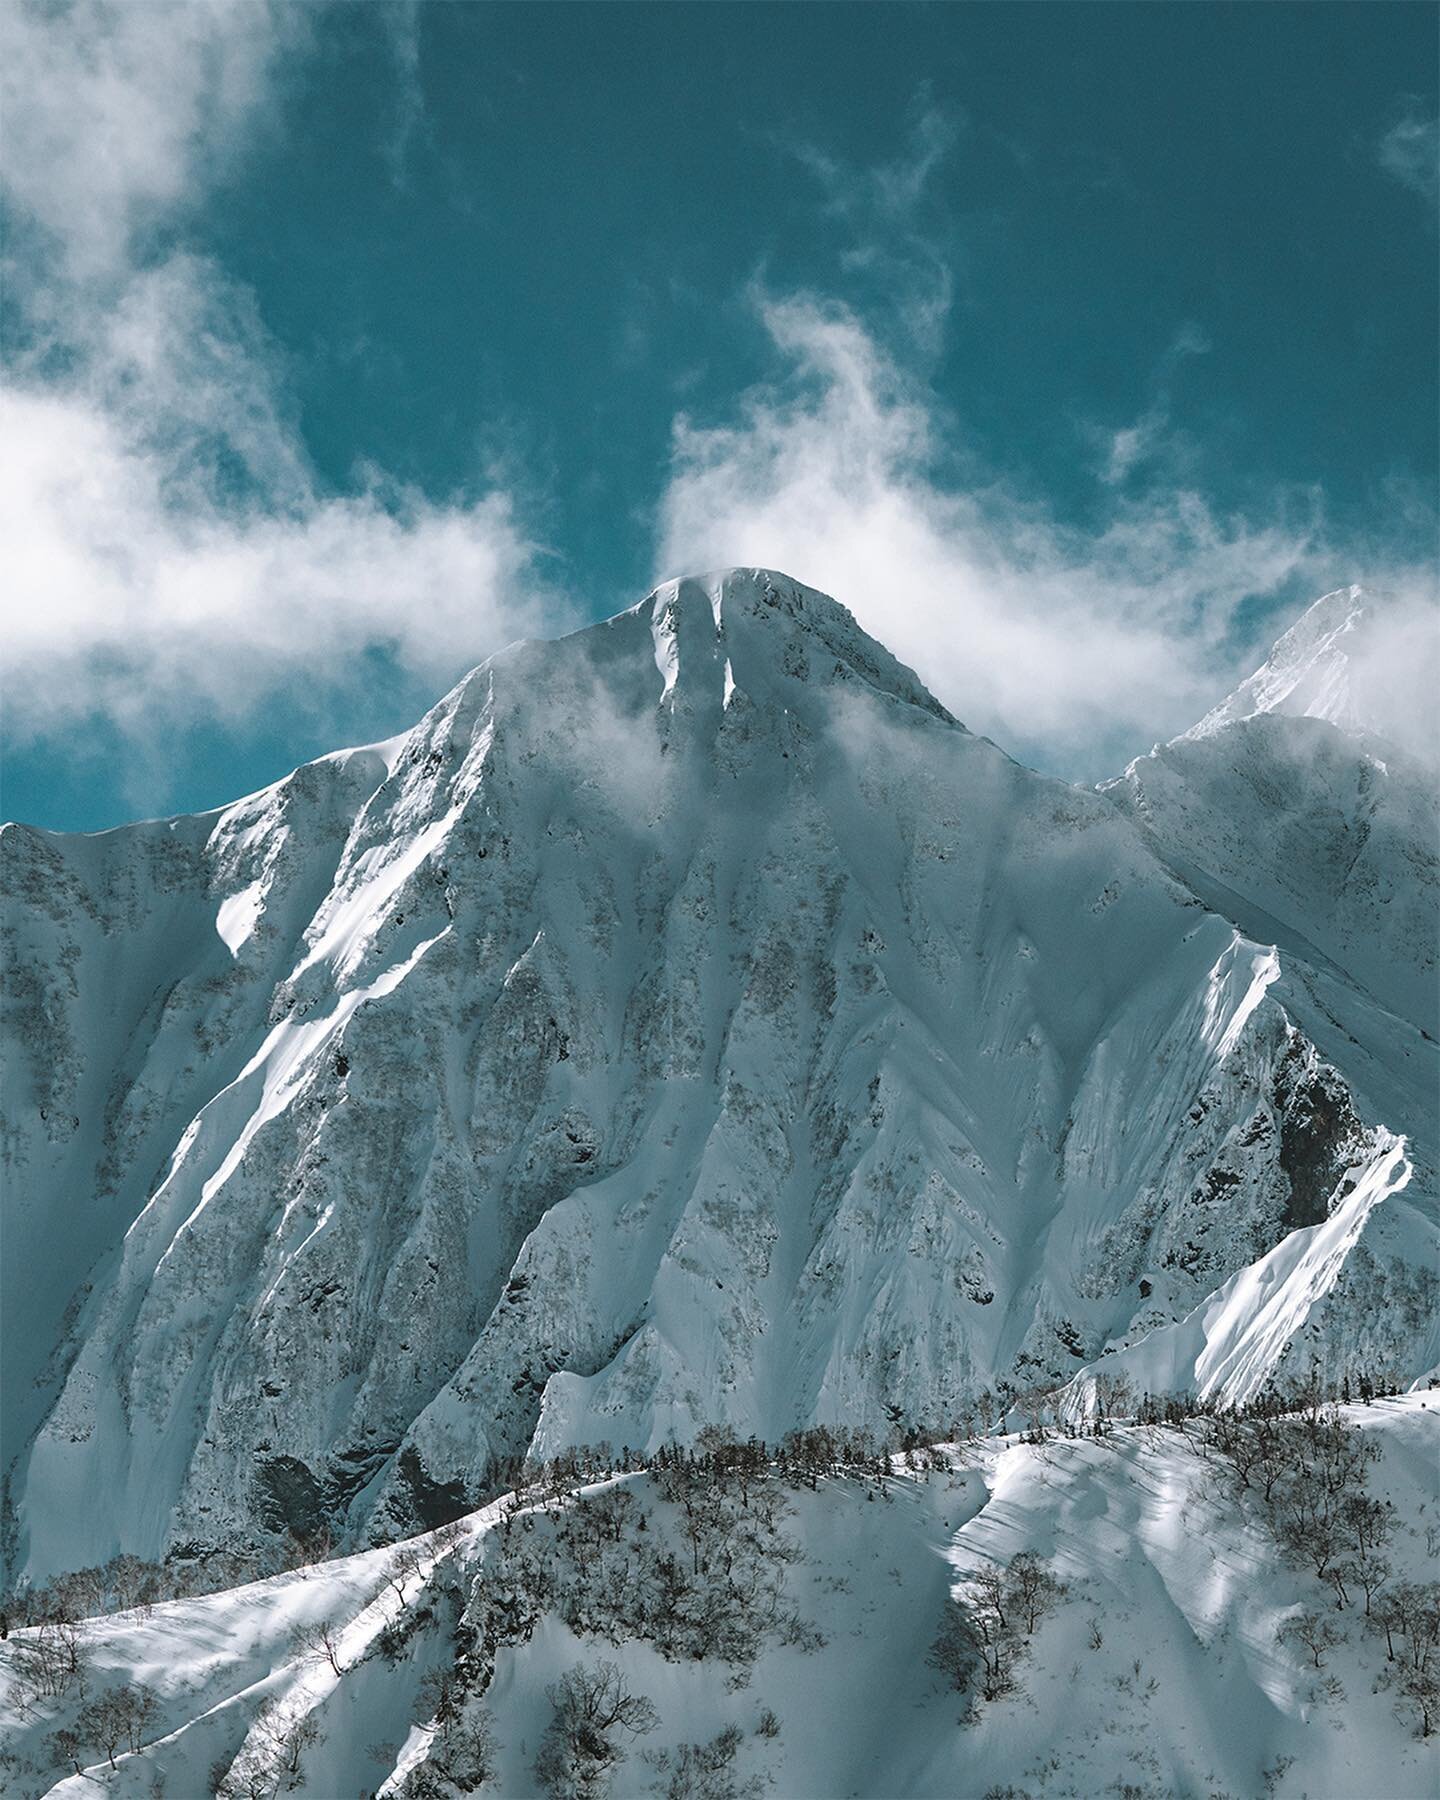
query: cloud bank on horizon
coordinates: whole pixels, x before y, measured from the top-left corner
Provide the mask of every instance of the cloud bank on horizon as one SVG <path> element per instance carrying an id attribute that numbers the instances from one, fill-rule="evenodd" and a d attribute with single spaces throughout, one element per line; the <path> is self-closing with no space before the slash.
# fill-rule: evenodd
<path id="1" fill-rule="evenodd" d="M 143 755 L 158 733 L 205 718 L 242 732 L 255 709 L 280 697 L 323 710 L 325 696 L 363 689 L 377 652 L 434 688 L 514 636 L 584 622 L 583 572 L 568 591 L 546 546 L 544 498 L 507 466 L 478 466 L 468 491 L 433 496 L 368 467 L 342 492 L 321 482 L 307 454 L 286 374 L 286 350 L 268 335 L 254 293 L 186 243 L 185 222 L 222 194 L 257 136 L 283 131 L 287 79 L 325 28 L 324 14 L 267 0 L 211 6 L 114 6 L 79 0 L 60 9 L 24 3 L 7 14 L 2 72 L 13 329 L 0 431 L 0 512 L 11 559 L 4 702 L 11 739 L 70 751 L 87 721 L 102 721 Z M 1261 647 L 1242 610 L 1258 597 L 1305 597 L 1354 578 L 1396 587 L 1411 620 L 1434 586 L 1429 570 L 1392 562 L 1382 546 L 1331 543 L 1321 495 L 1307 488 L 1276 493 L 1264 512 L 1222 511 L 1191 478 L 1168 412 L 1178 364 L 1210 349 L 1201 328 L 1181 321 L 1141 417 L 1095 437 L 1098 513 L 1083 530 L 964 453 L 961 425 L 936 402 L 925 372 L 953 313 L 952 269 L 919 222 L 928 186 L 963 135 L 963 120 L 920 106 L 902 158 L 865 172 L 803 145 L 799 154 L 829 212 L 853 232 L 847 265 L 874 275 L 875 316 L 816 291 L 773 290 L 756 274 L 746 290 L 778 359 L 775 378 L 738 396 L 728 417 L 676 417 L 670 463 L 647 498 L 657 576 L 728 564 L 774 565 L 838 596 L 961 717 L 1039 765 L 1092 777 L 1196 719 Z M 397 179 L 424 114 L 414 8 L 384 9 L 396 90 L 387 148 Z M 1433 125 L 1405 110 L 1377 147 L 1379 167 L 1423 193 Z"/>

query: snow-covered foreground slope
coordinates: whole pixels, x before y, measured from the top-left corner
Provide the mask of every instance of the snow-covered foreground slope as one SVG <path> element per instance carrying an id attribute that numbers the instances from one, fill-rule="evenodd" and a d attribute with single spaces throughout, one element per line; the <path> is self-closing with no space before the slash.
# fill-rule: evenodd
<path id="1" fill-rule="evenodd" d="M 635 1598 L 670 1554 L 688 1566 L 685 1514 L 661 1473 L 629 1475 L 545 1506 L 493 1506 L 459 1523 L 453 1537 L 374 1551 L 228 1592 L 86 1624 L 92 1695 L 118 1683 L 146 1683 L 158 1700 L 138 1754 L 81 1748 L 70 1776 L 45 1747 L 80 1709 L 77 1694 L 19 1715 L 15 1669 L 26 1632 L 1 1651 L 0 1704 L 12 1794 L 193 1796 L 246 1777 L 289 1736 L 292 1791 L 324 1800 L 378 1792 L 451 1795 L 463 1740 L 491 1795 L 532 1796 L 557 1681 L 577 1665 L 593 1674 L 612 1664 L 622 1689 L 654 1709 L 648 1728 L 610 1733 L 623 1758 L 610 1769 L 610 1792 L 812 1796 L 1196 1796 L 1418 1797 L 1434 1792 L 1435 1752 L 1398 1696 L 1382 1633 L 1366 1629 L 1358 1588 L 1341 1609 L 1332 1587 L 1281 1554 L 1255 1486 L 1244 1490 L 1193 1421 L 1186 1429 L 1120 1426 L 1104 1437 L 1029 1443 L 997 1438 L 935 1452 L 933 1468 L 817 1480 L 758 1478 L 728 1516 L 750 1520 L 761 1543 L 756 1556 L 728 1529 L 726 1570 L 762 1572 L 745 1618 L 715 1556 L 699 1585 L 725 1602 L 707 1652 L 698 1656 Z M 1438 1432 L 1425 1395 L 1345 1411 L 1380 1456 L 1367 1475 L 1369 1496 L 1392 1520 L 1386 1580 L 1393 1588 L 1428 1576 Z M 978 1674 L 960 1694 L 931 1657 L 948 1619 L 982 1601 L 975 1577 L 1016 1565 L 1029 1552 L 1065 1590 L 1011 1626 L 1011 1692 L 985 1699 Z M 715 1786 L 672 1786 L 684 1745 L 717 1745 Z M 1283 1630 L 1309 1613 L 1335 1629 L 1317 1656 Z"/>
<path id="2" fill-rule="evenodd" d="M 1433 886 L 1395 871 L 1418 819 L 1409 790 L 1383 805 L 1332 777 L 1376 849 L 1334 874 L 1335 914 L 1263 867 L 1236 903 L 1246 850 L 1273 832 L 1263 787 L 1217 784 L 1226 829 L 1183 786 L 1196 840 L 1230 858 L 1205 884 L 1173 853 L 1160 813 L 1038 777 L 966 731 L 832 600 L 760 570 L 668 584 L 626 615 L 557 643 L 519 645 L 476 670 L 404 739 L 327 759 L 220 813 L 77 839 L 6 827 L 5 1336 L 6 1559 L 32 1576 L 133 1553 L 273 1548 L 287 1537 L 375 1541 L 440 1521 L 493 1491 L 497 1461 L 601 1439 L 646 1450 L 716 1420 L 771 1439 L 816 1419 L 885 1429 L 947 1421 L 989 1390 L 1048 1387 L 1148 1339 L 1174 1385 L 1200 1388 L 1223 1362 L 1231 1398 L 1307 1362 L 1413 1380 L 1435 1362 L 1435 1045 L 1421 1027 Z M 1283 1268 L 1289 1299 L 1254 1330 L 1235 1297 Z M 1220 1307 L 1243 1356 L 1192 1323 Z M 1328 814 L 1303 802 L 1298 840 L 1323 840 Z"/>

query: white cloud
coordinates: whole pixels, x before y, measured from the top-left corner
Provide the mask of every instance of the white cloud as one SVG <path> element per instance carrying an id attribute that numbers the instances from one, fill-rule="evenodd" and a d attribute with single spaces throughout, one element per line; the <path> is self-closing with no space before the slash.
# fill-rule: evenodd
<path id="1" fill-rule="evenodd" d="M 24 0 L 5 10 L 0 61 L 0 101 L 5 119 L 4 185 L 8 202 L 41 233 L 67 277 L 91 280 L 123 270 L 145 229 L 184 206 L 225 170 L 270 99 L 275 66 L 306 30 L 307 9 L 255 0 L 216 0 L 207 4 L 105 4 L 103 0 L 72 0 L 58 5 Z"/>
<path id="2" fill-rule="evenodd" d="M 937 353 L 954 299 L 953 247 L 933 178 L 949 158 L 967 125 L 966 116 L 955 108 L 937 106 L 923 88 L 914 101 L 902 151 L 892 159 L 870 167 L 853 165 L 808 141 L 778 137 L 778 147 L 794 155 L 819 185 L 825 197 L 824 212 L 843 228 L 847 242 L 838 262 L 845 277 L 868 283 L 877 314 L 892 309 L 909 344 L 927 355 Z"/>
<path id="3" fill-rule="evenodd" d="M 1389 577 L 1380 596 L 1383 605 L 1373 613 L 1355 645 L 1347 645 L 1349 694 L 1354 715 L 1414 755 L 1440 763 L 1440 727 L 1435 698 L 1440 688 L 1440 587 L 1433 567 L 1399 572 Z"/>
<path id="4" fill-rule="evenodd" d="M 48 735 L 99 712 L 137 738 L 202 716 L 237 722 L 260 700 L 302 682 L 311 692 L 355 681 L 355 660 L 368 648 L 385 647 L 408 670 L 437 683 L 453 674 L 466 645 L 490 649 L 514 633 L 531 551 L 506 496 L 491 494 L 470 504 L 435 505 L 419 495 L 377 492 L 305 501 L 291 510 L 173 504 L 167 490 L 176 466 L 135 446 L 106 410 L 60 390 L 18 388 L 6 400 L 0 437 L 0 531 L 6 541 L 12 593 L 5 657 L 7 724 L 18 734 Z"/>
<path id="5" fill-rule="evenodd" d="M 1423 113 L 1415 103 L 1407 103 L 1393 124 L 1380 139 L 1377 150 L 1380 166 L 1389 174 L 1433 206 L 1440 197 L 1440 123 L 1435 116 Z"/>
<path id="6" fill-rule="evenodd" d="M 1088 534 L 1063 526 L 1044 508 L 986 479 L 963 486 L 936 476 L 940 434 L 926 395 L 848 311 L 808 298 L 760 299 L 765 324 L 793 367 L 789 383 L 752 392 L 735 424 L 712 427 L 677 421 L 671 479 L 660 508 L 657 575 L 731 563 L 776 566 L 840 598 L 970 726 L 1051 767 L 1093 776 L 1199 718 L 1238 669 L 1223 649 L 1240 603 L 1309 579 L 1319 593 L 1327 575 L 1312 501 L 1265 521 L 1219 515 L 1200 493 L 1182 487 L 1113 495 L 1103 527 Z"/>
<path id="7" fill-rule="evenodd" d="M 403 183 L 410 148 L 417 134 L 423 130 L 425 118 L 420 56 L 421 42 L 420 0 L 380 0 L 372 11 L 386 42 L 393 69 L 393 120 L 383 150 L 394 181 Z"/>
<path id="8" fill-rule="evenodd" d="M 252 296 L 206 259 L 176 246 L 175 233 L 273 106 L 281 68 L 308 30 L 306 9 L 260 3 L 111 7 L 83 0 L 68 6 L 24 5 L 8 16 L 4 198 L 16 231 L 14 291 L 23 312 L 0 421 L 0 515 L 8 556 L 5 676 L 7 730 L 20 739 L 65 739 L 84 718 L 103 716 L 141 749 L 159 732 L 207 718 L 242 729 L 248 712 L 279 695 L 303 692 L 311 713 L 357 686 L 382 648 L 407 672 L 437 684 L 536 622 L 540 588 L 514 496 L 498 490 L 436 500 L 367 475 L 347 494 L 325 490 L 309 462 L 284 378 L 283 360 L 265 332 Z M 400 8 L 390 22 L 403 38 L 408 15 Z"/>

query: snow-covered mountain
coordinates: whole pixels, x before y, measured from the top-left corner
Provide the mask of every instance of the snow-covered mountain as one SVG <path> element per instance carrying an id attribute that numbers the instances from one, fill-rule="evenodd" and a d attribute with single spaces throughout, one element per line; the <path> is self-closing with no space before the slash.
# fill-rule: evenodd
<path id="1" fill-rule="evenodd" d="M 644 1449 L 717 1420 L 770 1439 L 815 1420 L 886 1427 L 940 1423 L 998 1384 L 1021 1391 L 1123 1366 L 1136 1380 L 1240 1397 L 1307 1364 L 1414 1379 L 1436 1362 L 1434 795 L 1409 761 L 1328 720 L 1275 715 L 1274 683 L 1093 794 L 1038 776 L 968 732 L 838 604 L 778 574 L 746 569 L 665 585 L 628 613 L 556 643 L 521 643 L 478 668 L 402 739 L 324 759 L 224 811 L 79 838 L 6 827 L 5 1535 L 12 1566 L 31 1572 L 323 1529 L 361 1542 L 423 1527 L 485 1496 L 497 1458 L 603 1439 Z M 1336 627 L 1314 631 L 1311 662 L 1284 648 L 1289 713 L 1324 703 Z"/>

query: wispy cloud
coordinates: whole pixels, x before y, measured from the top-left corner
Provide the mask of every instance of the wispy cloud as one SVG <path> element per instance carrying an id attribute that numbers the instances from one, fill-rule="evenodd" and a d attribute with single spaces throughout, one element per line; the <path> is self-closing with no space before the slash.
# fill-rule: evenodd
<path id="1" fill-rule="evenodd" d="M 839 596 L 969 724 L 1052 768 L 1093 776 L 1200 717 L 1239 668 L 1230 641 L 1241 602 L 1282 593 L 1318 593 L 1331 573 L 1314 495 L 1279 496 L 1265 519 L 1223 514 L 1191 486 L 1114 487 L 1100 526 L 1086 533 L 1061 523 L 1044 506 L 974 469 L 964 483 L 947 474 L 946 431 L 924 388 L 850 311 L 811 296 L 761 295 L 757 302 L 772 338 L 790 365 L 786 381 L 751 392 L 729 424 L 676 423 L 671 476 L 659 513 L 657 575 L 731 563 L 778 566 Z M 1198 352 L 1198 335 L 1177 340 L 1176 355 Z"/>
<path id="2" fill-rule="evenodd" d="M 1382 169 L 1433 207 L 1440 198 L 1440 122 L 1433 113 L 1426 112 L 1416 100 L 1406 100 L 1401 105 L 1393 122 L 1379 139 L 1376 152 Z"/>
<path id="3" fill-rule="evenodd" d="M 963 115 L 954 109 L 935 106 L 925 92 L 918 96 L 903 150 L 894 158 L 869 167 L 857 167 L 809 141 L 796 141 L 789 148 L 811 170 L 827 193 L 829 209 L 834 215 L 867 223 L 877 216 L 906 230 L 914 227 L 917 211 L 932 176 L 950 154 L 963 127 Z"/>
<path id="4" fill-rule="evenodd" d="M 879 308 L 895 310 L 904 335 L 915 348 L 930 354 L 938 349 L 954 295 L 952 234 L 937 198 L 937 179 L 968 126 L 960 109 L 938 106 L 924 89 L 916 97 L 900 151 L 894 157 L 871 166 L 856 165 L 806 139 L 780 139 L 778 144 L 807 170 L 822 192 L 824 213 L 839 225 L 845 239 L 839 264 L 843 274 L 866 281 Z"/>
<path id="5" fill-rule="evenodd" d="M 121 274 L 156 223 L 174 218 L 224 174 L 273 103 L 276 66 L 309 34 L 307 9 L 249 0 L 203 5 L 113 5 L 101 0 L 75 0 L 58 5 L 22 0 L 6 9 L 0 37 L 0 99 L 5 119 L 4 191 L 17 225 L 34 236 L 14 258 L 11 279 L 33 272 L 89 282 Z"/>
<path id="6" fill-rule="evenodd" d="M 403 183 L 413 142 L 424 126 L 425 116 L 421 69 L 421 21 L 419 0 L 383 0 L 372 9 L 388 48 L 393 68 L 393 123 L 383 145 L 393 181 Z"/>
<path id="7" fill-rule="evenodd" d="M 61 747 L 77 722 L 100 716 L 136 741 L 204 717 L 242 723 L 250 709 L 304 687 L 312 712 L 328 689 L 351 690 L 383 649 L 401 668 L 438 682 L 535 622 L 539 584 L 515 495 L 478 476 L 473 492 L 433 498 L 364 471 L 345 493 L 324 487 L 307 457 L 279 349 L 267 335 L 253 295 L 184 244 L 185 226 L 243 154 L 252 134 L 276 119 L 286 60 L 304 52 L 311 27 L 307 9 L 248 0 L 205 6 L 24 4 L 6 14 L 4 200 L 12 249 L 8 285 L 20 319 L 8 350 L 9 393 L 0 416 L 0 505 L 8 554 L 6 728 L 23 740 L 49 736 Z"/>
<path id="8" fill-rule="evenodd" d="M 1104 449 L 1100 478 L 1110 485 L 1122 483 L 1161 454 L 1174 440 L 1172 425 L 1173 386 L 1177 370 L 1186 359 L 1210 353 L 1211 345 L 1205 333 L 1194 323 L 1186 323 L 1175 335 L 1151 378 L 1151 397 L 1143 412 L 1129 424 L 1110 432 L 1099 433 Z"/>

